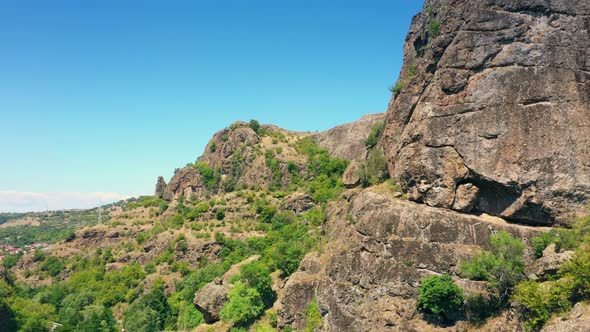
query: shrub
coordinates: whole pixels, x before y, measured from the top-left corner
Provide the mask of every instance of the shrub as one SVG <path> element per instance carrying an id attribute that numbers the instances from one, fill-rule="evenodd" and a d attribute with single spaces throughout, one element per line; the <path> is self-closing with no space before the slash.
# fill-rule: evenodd
<path id="1" fill-rule="evenodd" d="M 524 265 L 523 255 L 525 247 L 524 243 L 519 239 L 513 237 L 505 231 L 500 231 L 499 233 L 492 236 L 491 241 L 492 250 L 488 252 L 483 252 L 475 256 L 469 261 L 459 263 L 459 269 L 462 275 L 470 279 L 476 280 L 487 281 L 494 290 L 501 304 L 507 299 L 515 285 L 524 278 Z"/>
<path id="2" fill-rule="evenodd" d="M 396 97 L 403 91 L 404 87 L 404 83 L 402 80 L 398 80 L 398 82 L 394 85 L 396 86 L 391 87 L 390 90 L 394 95 Z"/>
<path id="3" fill-rule="evenodd" d="M 387 163 L 385 158 L 383 154 L 380 149 L 376 149 L 371 151 L 367 160 L 365 164 L 361 166 L 359 176 L 361 183 L 364 187 L 366 187 L 380 183 L 381 183 L 390 177 L 387 168 Z"/>
<path id="4" fill-rule="evenodd" d="M 322 319 L 319 311 L 316 298 L 314 298 L 308 306 L 306 310 L 306 326 L 303 332 L 312 332 L 319 328 L 323 325 Z"/>
<path id="5" fill-rule="evenodd" d="M 278 211 L 276 207 L 271 205 L 266 205 L 262 207 L 261 208 L 259 212 L 258 211 L 260 221 L 266 223 L 271 223 L 274 216 L 277 212 Z"/>
<path id="6" fill-rule="evenodd" d="M 276 295 L 272 288 L 273 281 L 269 270 L 263 263 L 256 261 L 241 267 L 241 281 L 249 287 L 255 288 L 260 295 L 266 307 L 271 307 L 276 298 Z"/>
<path id="7" fill-rule="evenodd" d="M 249 127 L 256 133 L 258 134 L 261 127 L 260 123 L 256 120 L 252 119 L 249 123 Z"/>
<path id="8" fill-rule="evenodd" d="M 367 149 L 371 149 L 375 147 L 378 143 L 382 135 L 383 131 L 385 127 L 385 123 L 376 123 L 371 129 L 371 131 L 368 137 L 365 141 L 365 145 Z"/>
<path id="9" fill-rule="evenodd" d="M 433 20 L 429 22 L 428 28 L 429 36 L 432 38 L 436 38 L 440 33 L 441 23 L 439 20 Z"/>
<path id="10" fill-rule="evenodd" d="M 222 210 L 220 210 L 216 212 L 216 219 L 220 221 L 225 219 L 225 212 Z"/>
<path id="11" fill-rule="evenodd" d="M 520 310 L 521 318 L 525 323 L 525 326 L 530 329 L 537 329 L 543 326 L 546 321 L 551 317 L 551 314 L 545 300 L 545 295 L 544 295 L 540 285 L 533 281 L 527 281 L 519 284 L 515 289 L 513 298 L 517 303 Z"/>
<path id="12" fill-rule="evenodd" d="M 531 242 L 535 257 L 538 258 L 542 257 L 543 251 L 552 243 L 556 242 L 557 235 L 555 231 L 551 229 L 551 231 L 543 233 L 539 235 L 535 236 L 531 239 Z"/>
<path id="13" fill-rule="evenodd" d="M 455 315 L 461 311 L 463 303 L 463 290 L 455 284 L 450 275 L 443 275 L 441 276 L 433 276 L 423 279 L 419 289 L 418 287 L 419 297 L 417 303 L 417 308 L 424 313 L 432 314 L 441 318 L 446 321 L 451 319 Z"/>
<path id="14" fill-rule="evenodd" d="M 231 322 L 238 325 L 243 325 L 252 321 L 262 313 L 264 309 L 264 304 L 261 296 L 256 289 L 248 287 L 243 282 L 237 282 L 232 290 L 228 294 L 229 301 L 223 307 L 220 314 L 221 319 L 226 322 Z"/>

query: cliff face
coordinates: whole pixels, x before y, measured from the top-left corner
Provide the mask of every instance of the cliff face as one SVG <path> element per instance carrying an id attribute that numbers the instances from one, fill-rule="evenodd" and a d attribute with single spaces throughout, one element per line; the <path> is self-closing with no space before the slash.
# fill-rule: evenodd
<path id="1" fill-rule="evenodd" d="M 590 1 L 550 0 L 507 1 L 503 0 L 427 0 L 424 11 L 414 18 L 404 48 L 405 53 L 403 69 L 388 110 L 384 141 L 389 171 L 408 192 L 410 199 L 437 207 L 483 212 L 516 221 L 537 225 L 564 224 L 590 200 L 590 71 Z M 473 200 L 472 206 L 457 208 L 456 201 Z"/>
<path id="2" fill-rule="evenodd" d="M 323 331 L 427 331 L 440 329 L 426 323 L 416 309 L 417 288 L 422 278 L 443 273 L 454 274 L 459 261 L 468 258 L 482 248 L 489 248 L 491 235 L 503 230 L 526 241 L 544 229 L 509 224 L 499 218 L 487 216 L 478 217 L 426 206 L 394 198 L 384 185 L 363 190 L 355 189 L 346 192 L 339 202 L 330 205 L 328 222 L 324 225 L 327 238 L 332 239 L 320 253 L 309 254 L 301 264 L 299 271 L 287 281 L 279 307 L 280 323 L 301 330 L 306 326 L 306 309 L 312 299 L 316 298 L 323 320 Z M 487 329 L 499 331 L 516 331 L 517 321 L 506 323 L 507 317 L 501 317 L 505 328 L 495 329 L 495 322 L 488 322 Z M 455 278 L 464 289 L 477 290 L 481 285 L 476 282 Z M 467 329 L 465 322 L 461 322 L 456 330 Z M 531 261 L 530 252 L 526 260 Z"/>

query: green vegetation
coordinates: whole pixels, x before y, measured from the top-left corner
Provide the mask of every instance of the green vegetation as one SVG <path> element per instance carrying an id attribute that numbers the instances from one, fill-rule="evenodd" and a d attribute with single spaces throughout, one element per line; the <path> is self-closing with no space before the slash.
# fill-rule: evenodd
<path id="1" fill-rule="evenodd" d="M 99 221 L 99 208 L 87 210 L 79 210 L 31 213 L 20 215 L 38 219 L 40 224 L 37 226 L 32 226 L 24 225 L 7 227 L 0 230 L 0 238 L 4 244 L 22 247 L 26 245 L 43 242 L 50 243 L 54 243 L 62 241 L 72 237 L 74 230 L 84 227 L 96 225 Z M 117 204 L 112 204 L 102 207 L 102 222 L 108 222 L 109 218 L 105 211 Z M 3 220 L 12 220 L 15 214 L 0 214 L 0 216 L 7 215 L 12 217 Z"/>
<path id="2" fill-rule="evenodd" d="M 379 149 L 374 149 L 369 152 L 368 158 L 365 164 L 361 165 L 359 176 L 362 185 L 366 187 L 380 183 L 381 183 L 389 178 L 389 174 L 387 168 L 387 163 L 382 151 Z"/>
<path id="3" fill-rule="evenodd" d="M 574 255 L 572 259 L 561 267 L 555 276 L 550 276 L 549 281 L 539 282 L 530 280 L 519 283 L 516 287 L 512 298 L 520 312 L 523 321 L 526 327 L 532 330 L 538 330 L 555 314 L 561 314 L 571 310 L 574 304 L 581 301 L 586 301 L 590 299 L 590 215 L 574 224 L 571 229 L 561 229 L 553 230 L 535 237 L 532 240 L 533 248 L 537 257 L 542 256 L 542 252 L 549 244 L 555 244 L 557 250 L 574 250 Z"/>
<path id="4" fill-rule="evenodd" d="M 307 156 L 307 169 L 310 180 L 305 183 L 306 190 L 309 192 L 313 200 L 318 203 L 324 203 L 338 197 L 344 190 L 344 186 L 341 180 L 342 175 L 348 166 L 349 162 L 345 160 L 331 157 L 326 149 L 319 148 L 312 138 L 307 137 L 298 141 L 296 147 L 297 151 Z"/>
<path id="5" fill-rule="evenodd" d="M 524 243 L 519 239 L 513 237 L 505 231 L 501 231 L 491 237 L 491 251 L 485 251 L 476 255 L 469 261 L 462 262 L 458 268 L 463 276 L 473 280 L 487 281 L 491 288 L 493 294 L 498 300 L 498 308 L 504 305 L 513 291 L 515 285 L 524 278 L 524 265 L 523 255 L 525 247 Z"/>
<path id="6" fill-rule="evenodd" d="M 394 95 L 396 98 L 402 92 L 405 86 L 405 83 L 402 81 L 404 80 L 398 80 L 395 86 L 391 87 L 390 90 Z"/>
<path id="7" fill-rule="evenodd" d="M 205 186 L 209 191 L 213 192 L 217 192 L 219 188 L 219 184 L 221 180 L 221 174 L 220 170 L 213 170 L 207 163 L 203 162 L 198 162 L 192 165 L 200 174 L 203 178 Z"/>
<path id="8" fill-rule="evenodd" d="M 250 120 L 249 125 L 249 126 L 254 132 L 258 134 L 259 132 L 261 127 L 260 123 L 256 120 Z"/>
<path id="9" fill-rule="evenodd" d="M 417 308 L 421 311 L 425 313 L 434 315 L 444 321 L 450 321 L 462 310 L 463 302 L 463 290 L 455 284 L 450 275 L 443 275 L 441 276 L 433 276 L 423 279 L 419 288 L 418 287 L 419 297 L 417 303 Z"/>
<path id="10" fill-rule="evenodd" d="M 229 301 L 223 308 L 220 314 L 222 321 L 231 322 L 238 325 L 243 325 L 249 323 L 257 317 L 263 312 L 264 306 L 262 298 L 258 291 L 255 289 L 247 286 L 241 282 L 237 282 L 228 295 Z"/>
<path id="11" fill-rule="evenodd" d="M 379 142 L 383 133 L 385 126 L 385 122 L 381 122 L 376 124 L 371 128 L 371 131 L 368 137 L 365 141 L 365 146 L 369 149 L 373 149 Z"/>
<path id="12" fill-rule="evenodd" d="M 168 207 L 168 206 L 167 202 L 162 199 L 152 196 L 141 196 L 137 201 L 133 201 L 126 205 L 129 210 L 132 210 L 141 207 L 145 208 L 154 207 L 158 207 L 159 209 L 159 213 L 161 213 L 165 211 Z"/>
<path id="13" fill-rule="evenodd" d="M 314 298 L 307 308 L 306 311 L 306 326 L 303 332 L 312 332 L 316 329 L 322 327 L 323 323 L 318 307 L 317 300 Z"/>
<path id="14" fill-rule="evenodd" d="M 430 21 L 428 26 L 428 30 L 429 36 L 432 38 L 436 38 L 440 33 L 441 23 L 439 20 L 433 19 L 435 20 Z"/>

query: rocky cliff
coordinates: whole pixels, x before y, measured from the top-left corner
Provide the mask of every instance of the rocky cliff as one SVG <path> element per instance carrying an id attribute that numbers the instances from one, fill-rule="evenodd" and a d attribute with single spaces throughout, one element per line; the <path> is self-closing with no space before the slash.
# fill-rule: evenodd
<path id="1" fill-rule="evenodd" d="M 404 65 L 388 110 L 384 141 L 390 172 L 408 192 L 411 199 L 431 206 L 483 212 L 519 222 L 537 225 L 566 224 L 590 199 L 590 16 L 590 1 L 552 0 L 505 1 L 501 0 L 427 0 L 423 12 L 414 17 L 404 48 Z M 456 207 L 457 200 L 470 200 L 475 203 L 468 207 Z"/>
<path id="2" fill-rule="evenodd" d="M 315 297 L 323 317 L 325 331 L 413 331 L 436 330 L 437 328 L 426 323 L 416 309 L 417 288 L 422 278 L 432 275 L 445 274 L 455 274 L 459 260 L 470 257 L 482 248 L 489 248 L 491 235 L 503 230 L 526 241 L 543 230 L 539 228 L 511 225 L 499 218 L 487 216 L 476 217 L 437 208 L 428 207 L 396 198 L 387 189 L 387 184 L 363 190 L 355 189 L 346 192 L 339 202 L 330 206 L 328 221 L 324 227 L 327 233 L 326 237 L 332 240 L 326 244 L 321 253 L 314 253 L 307 256 L 301 264 L 300 270 L 288 280 L 279 308 L 281 323 L 302 330 L 306 325 L 305 309 Z M 479 283 L 456 278 L 465 289 L 478 289 Z M 501 331 L 513 331 L 517 323 L 513 322 Z M 531 261 L 530 252 L 526 260 Z"/>
<path id="3" fill-rule="evenodd" d="M 188 200 L 192 194 L 199 196 L 220 191 L 246 187 L 257 187 L 265 190 L 272 186 L 284 189 L 293 181 L 289 168 L 290 164 L 305 172 L 306 156 L 297 151 L 295 145 L 301 138 L 310 137 L 322 148 L 327 149 L 331 155 L 342 159 L 362 161 L 368 156 L 365 142 L 373 126 L 384 122 L 385 114 L 379 113 L 365 116 L 355 122 L 339 126 L 324 132 L 316 133 L 295 132 L 264 124 L 255 132 L 246 122 L 237 122 L 215 134 L 208 144 L 198 161 L 204 163 L 214 173 L 209 176 L 218 177 L 215 181 L 206 180 L 201 172 L 193 164 L 177 171 L 168 184 L 160 176 L 157 181 L 155 195 L 169 201 L 183 196 Z M 272 158 L 277 160 L 276 165 L 271 165 L 268 159 L 267 151 L 272 151 Z M 212 189 L 211 182 L 216 182 Z"/>

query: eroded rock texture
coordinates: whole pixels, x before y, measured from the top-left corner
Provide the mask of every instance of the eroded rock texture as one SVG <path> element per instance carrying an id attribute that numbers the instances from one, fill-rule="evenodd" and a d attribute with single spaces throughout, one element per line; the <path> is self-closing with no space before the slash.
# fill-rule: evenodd
<path id="1" fill-rule="evenodd" d="M 590 199 L 590 1 L 552 0 L 509 1 L 505 0 L 427 0 L 423 12 L 414 18 L 404 47 L 405 57 L 397 91 L 389 105 L 384 144 L 391 174 L 405 187 L 411 199 L 433 206 L 484 212 L 516 221 L 539 225 L 568 222 Z M 458 189 L 468 182 L 477 188 L 477 198 L 474 204 L 456 204 L 459 194 Z"/>
<path id="2" fill-rule="evenodd" d="M 322 253 L 310 253 L 303 261 L 298 272 L 290 277 L 279 300 L 279 320 L 281 325 L 289 325 L 296 330 L 305 328 L 307 306 L 315 297 L 324 322 L 323 331 L 428 331 L 439 329 L 427 324 L 416 310 L 417 288 L 422 278 L 435 274 L 455 274 L 458 262 L 472 256 L 483 248 L 490 248 L 490 237 L 501 230 L 505 230 L 528 243 L 529 239 L 540 232 L 542 228 L 509 224 L 499 218 L 487 216 L 478 217 L 392 198 L 390 194 L 382 194 L 379 189 L 371 188 L 362 191 L 355 189 L 346 192 L 337 204 L 331 204 L 328 210 L 329 216 L 325 229 L 331 241 L 322 249 Z M 461 287 L 475 291 L 482 284 L 456 278 Z M 503 328 L 489 329 L 497 331 L 514 331 L 517 323 L 513 322 Z M 527 262 L 533 260 L 528 252 Z M 466 327 L 456 326 L 458 332 Z"/>

